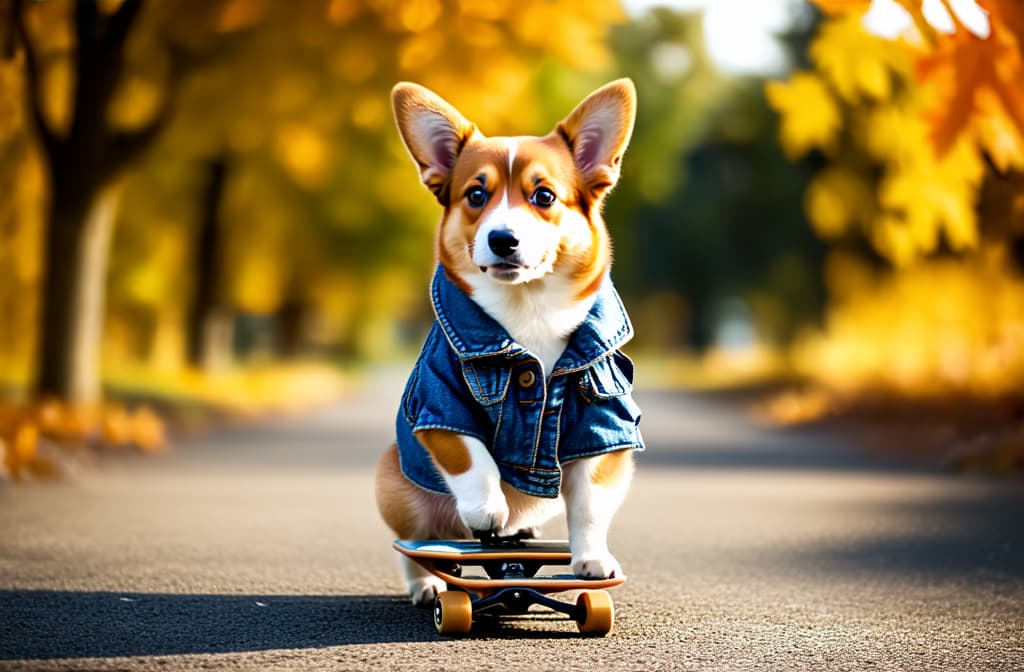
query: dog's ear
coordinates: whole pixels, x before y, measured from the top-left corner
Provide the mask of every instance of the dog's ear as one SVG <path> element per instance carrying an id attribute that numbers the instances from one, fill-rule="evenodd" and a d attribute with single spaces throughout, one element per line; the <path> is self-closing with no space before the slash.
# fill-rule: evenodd
<path id="1" fill-rule="evenodd" d="M 420 171 L 422 181 L 435 195 L 440 203 L 447 206 L 449 197 L 449 181 L 455 160 L 465 141 L 476 132 L 475 126 L 461 115 L 455 108 L 431 91 L 417 84 L 402 82 L 394 86 L 392 93 L 392 106 L 397 127 L 405 145 Z"/>
<path id="2" fill-rule="evenodd" d="M 626 78 L 611 82 L 593 92 L 576 107 L 571 114 L 557 125 L 556 130 L 567 142 L 577 167 L 583 177 L 585 186 L 593 197 L 599 197 L 615 184 L 619 176 L 621 160 L 630 139 L 635 119 L 636 97 L 635 87 L 630 79 Z"/>

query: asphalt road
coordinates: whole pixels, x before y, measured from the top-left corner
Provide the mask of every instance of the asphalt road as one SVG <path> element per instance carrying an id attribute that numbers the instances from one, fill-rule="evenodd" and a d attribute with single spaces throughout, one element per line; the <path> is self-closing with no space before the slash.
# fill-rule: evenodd
<path id="1" fill-rule="evenodd" d="M 817 431 L 779 431 L 756 427 L 735 410 L 693 396 L 641 392 L 648 452 L 640 456 L 637 481 L 612 530 L 612 546 L 630 579 L 614 592 L 618 612 L 615 632 L 605 639 L 580 639 L 569 621 L 545 616 L 482 624 L 468 640 L 441 640 L 435 635 L 428 614 L 404 602 L 389 534 L 374 513 L 371 476 L 373 461 L 390 439 L 392 416 L 404 373 L 383 371 L 367 391 L 331 410 L 262 427 L 238 428 L 185 440 L 166 458 L 106 459 L 69 482 L 0 488 L 0 670 L 354 669 L 394 670 L 1024 670 L 1024 484 L 977 477 L 953 476 L 867 460 L 836 437 Z M 559 520 L 547 536 L 565 536 Z"/>

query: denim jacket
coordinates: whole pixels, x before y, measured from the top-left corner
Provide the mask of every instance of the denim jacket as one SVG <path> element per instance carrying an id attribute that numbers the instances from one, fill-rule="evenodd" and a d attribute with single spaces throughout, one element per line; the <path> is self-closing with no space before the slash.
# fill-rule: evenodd
<path id="1" fill-rule="evenodd" d="M 618 348 L 632 337 L 632 326 L 610 279 L 606 277 L 584 322 L 575 331 L 546 383 L 540 362 L 452 282 L 440 265 L 434 275 L 431 297 L 436 318 L 405 389 L 396 423 L 400 463 L 404 474 L 423 489 L 444 494 L 450 492 L 427 451 L 413 434 L 424 429 L 443 429 L 475 437 L 488 447 L 504 480 L 523 493 L 550 498 L 559 496 L 562 463 L 624 449 L 644 450 L 638 426 L 642 413 L 631 397 L 633 364 Z"/>

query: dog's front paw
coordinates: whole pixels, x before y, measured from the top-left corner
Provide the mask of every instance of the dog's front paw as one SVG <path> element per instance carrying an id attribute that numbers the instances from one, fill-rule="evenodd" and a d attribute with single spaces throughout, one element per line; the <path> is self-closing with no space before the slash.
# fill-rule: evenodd
<path id="1" fill-rule="evenodd" d="M 485 499 L 476 501 L 458 500 L 457 505 L 457 510 L 461 520 L 471 532 L 489 532 L 499 530 L 507 524 L 510 514 L 507 500 L 499 488 L 488 494 Z"/>
<path id="2" fill-rule="evenodd" d="M 435 599 L 438 594 L 446 589 L 446 583 L 439 578 L 432 576 L 426 576 L 407 580 L 407 587 L 411 601 L 416 607 L 432 607 Z"/>
<path id="3" fill-rule="evenodd" d="M 619 577 L 623 575 L 621 568 L 615 558 L 609 554 L 603 555 L 588 555 L 573 559 L 572 564 L 573 571 L 576 576 L 587 579 L 604 579 L 614 577 Z"/>

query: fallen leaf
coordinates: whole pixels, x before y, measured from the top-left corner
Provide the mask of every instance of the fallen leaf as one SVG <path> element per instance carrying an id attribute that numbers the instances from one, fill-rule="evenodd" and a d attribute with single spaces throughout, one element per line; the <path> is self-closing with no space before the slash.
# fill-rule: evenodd
<path id="1" fill-rule="evenodd" d="M 135 411 L 132 417 L 132 435 L 137 446 L 145 452 L 160 452 L 166 448 L 165 426 L 156 413 L 146 406 L 142 406 Z"/>
<path id="2" fill-rule="evenodd" d="M 38 428 L 34 423 L 24 422 L 16 427 L 13 442 L 13 448 L 14 458 L 19 462 L 24 463 L 28 463 L 35 457 L 37 449 L 39 437 L 39 432 Z"/>

